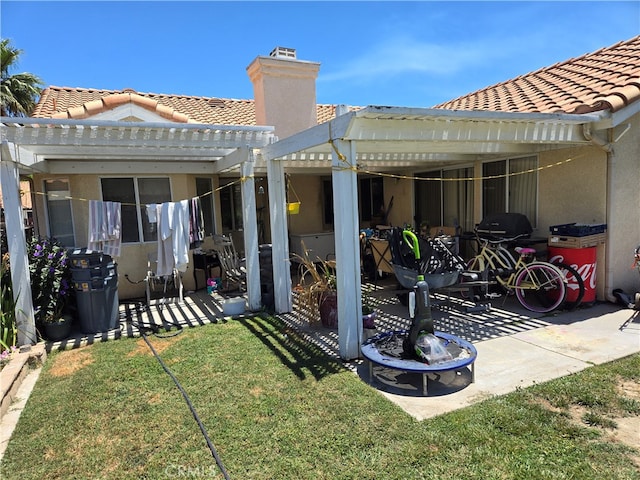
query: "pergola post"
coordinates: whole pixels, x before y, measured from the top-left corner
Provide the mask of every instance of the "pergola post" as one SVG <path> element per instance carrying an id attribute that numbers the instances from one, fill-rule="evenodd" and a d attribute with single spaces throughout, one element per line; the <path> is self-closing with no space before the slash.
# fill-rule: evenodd
<path id="1" fill-rule="evenodd" d="M 248 300 L 248 306 L 250 311 L 258 311 L 261 307 L 261 297 L 259 255 L 257 226 L 256 209 L 254 167 L 255 163 L 252 149 L 239 149 L 247 158 L 241 164 L 241 188 L 243 211 L 244 245 L 246 268 L 246 276 Z"/>
<path id="2" fill-rule="evenodd" d="M 358 200 L 357 189 L 356 151 L 354 142 L 349 141 L 333 140 L 332 164 L 333 204 L 341 207 L 334 209 L 335 243 L 337 274 L 339 350 L 342 359 L 351 360 L 360 356 L 360 340 L 362 336 L 361 289 L 360 264 Z"/>
<path id="3" fill-rule="evenodd" d="M 7 239 L 11 268 L 11 276 L 13 295 L 16 304 L 15 311 L 16 324 L 18 332 L 17 339 L 18 346 L 35 344 L 37 340 L 30 282 L 29 269 L 23 218 L 19 189 L 19 174 L 18 165 L 15 161 L 15 145 L 3 142 L 1 148 L 0 179 L 3 195 Z"/>
<path id="4" fill-rule="evenodd" d="M 286 211 L 286 196 L 284 166 L 282 161 L 267 159 L 267 176 L 269 192 L 269 207 L 271 227 L 271 238 L 275 240 L 272 245 L 272 255 L 274 286 L 274 297 L 276 313 L 286 313 L 292 311 L 291 279 L 288 234 Z"/>

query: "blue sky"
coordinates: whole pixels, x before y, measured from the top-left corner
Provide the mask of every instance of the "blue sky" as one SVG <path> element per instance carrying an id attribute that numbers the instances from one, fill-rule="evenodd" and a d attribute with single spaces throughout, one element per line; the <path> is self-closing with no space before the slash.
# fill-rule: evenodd
<path id="1" fill-rule="evenodd" d="M 296 48 L 298 59 L 321 63 L 317 84 L 317 103 L 429 107 L 499 82 L 632 38 L 640 33 L 640 1 L 493 2 L 427 1 L 399 2 L 216 2 L 122 1 L 100 2 L 45 2 L 1 0 L 1 38 L 10 38 L 14 47 L 24 50 L 15 73 L 26 71 L 39 75 L 46 85 L 120 90 L 127 87 L 146 92 L 244 99 L 253 99 L 253 89 L 245 69 L 258 55 L 267 55 L 276 46 Z"/>

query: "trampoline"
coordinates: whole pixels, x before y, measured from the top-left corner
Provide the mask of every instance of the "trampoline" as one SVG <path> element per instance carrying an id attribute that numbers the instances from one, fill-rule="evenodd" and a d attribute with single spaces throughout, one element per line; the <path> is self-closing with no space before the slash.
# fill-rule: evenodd
<path id="1" fill-rule="evenodd" d="M 471 343 L 453 335 L 442 332 L 434 332 L 435 336 L 439 339 L 453 358 L 440 363 L 428 364 L 413 358 L 408 358 L 403 350 L 403 340 L 409 336 L 409 330 L 394 330 L 380 333 L 366 340 L 361 347 L 361 353 L 369 362 L 369 382 L 372 383 L 373 377 L 373 368 L 376 364 L 387 368 L 409 372 L 422 374 L 423 395 L 428 395 L 428 374 L 449 371 L 458 371 L 468 367 L 471 373 L 471 383 L 475 381 L 474 363 L 477 357 L 477 350 Z"/>

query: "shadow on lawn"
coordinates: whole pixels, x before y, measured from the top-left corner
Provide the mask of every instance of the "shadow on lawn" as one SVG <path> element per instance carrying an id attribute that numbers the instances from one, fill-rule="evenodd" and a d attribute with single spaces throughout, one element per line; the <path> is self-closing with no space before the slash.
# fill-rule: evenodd
<path id="1" fill-rule="evenodd" d="M 265 318 L 261 316 L 250 317 L 236 320 L 245 327 L 270 349 L 274 355 L 300 379 L 304 379 L 310 374 L 317 380 L 329 375 L 345 371 L 346 368 L 339 359 L 330 357 L 318 347 L 305 340 L 295 331 L 276 318 L 272 317 Z"/>

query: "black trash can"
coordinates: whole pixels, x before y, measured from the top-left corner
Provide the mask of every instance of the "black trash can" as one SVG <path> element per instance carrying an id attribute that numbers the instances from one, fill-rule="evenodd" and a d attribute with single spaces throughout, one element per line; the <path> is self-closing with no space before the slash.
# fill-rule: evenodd
<path id="1" fill-rule="evenodd" d="M 83 333 L 94 334 L 108 331 L 118 327 L 119 313 L 118 284 L 117 267 L 111 256 L 98 252 L 88 251 L 84 249 L 79 249 L 71 252 L 69 258 L 71 263 L 72 281 L 75 292 L 80 328 Z"/>

